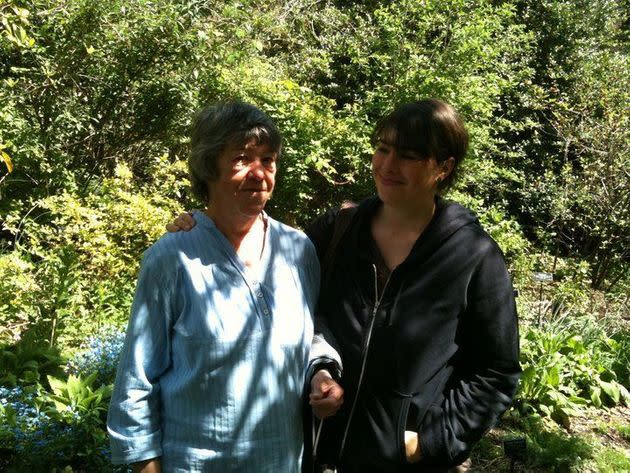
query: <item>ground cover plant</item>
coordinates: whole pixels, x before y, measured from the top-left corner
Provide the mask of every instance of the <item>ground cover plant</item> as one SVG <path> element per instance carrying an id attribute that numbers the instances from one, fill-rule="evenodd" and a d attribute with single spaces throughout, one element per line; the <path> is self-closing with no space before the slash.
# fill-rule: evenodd
<path id="1" fill-rule="evenodd" d="M 523 377 L 515 406 L 472 454 L 479 471 L 510 471 L 501 445 L 504 439 L 524 437 L 528 446 L 527 458 L 515 465 L 522 471 L 629 471 L 630 308 L 630 94 L 630 9 L 622 0 L 396 1 L 276 0 L 252 1 L 140 0 L 4 0 L 0 12 L 0 471 L 112 471 L 103 423 L 142 252 L 163 233 L 165 223 L 184 208 L 200 207 L 189 192 L 186 170 L 188 128 L 193 112 L 206 103 L 228 99 L 248 100 L 268 112 L 285 135 L 277 189 L 268 210 L 275 218 L 302 227 L 324 209 L 371 194 L 369 133 L 377 118 L 397 103 L 427 97 L 443 98 L 460 110 L 469 127 L 472 145 L 460 180 L 448 196 L 473 209 L 505 253 L 519 296 Z M 536 282 L 533 273 L 550 273 L 554 281 Z"/>

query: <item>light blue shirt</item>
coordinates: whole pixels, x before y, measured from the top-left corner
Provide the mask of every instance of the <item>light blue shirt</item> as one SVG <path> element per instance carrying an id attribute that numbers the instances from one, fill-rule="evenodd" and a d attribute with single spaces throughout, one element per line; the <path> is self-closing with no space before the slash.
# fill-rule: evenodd
<path id="1" fill-rule="evenodd" d="M 304 234 L 269 218 L 264 249 L 258 271 L 247 269 L 224 236 L 204 213 L 195 212 L 196 225 L 191 231 L 166 234 L 144 253 L 125 343 L 118 370 L 108 418 L 113 463 L 131 463 L 160 456 L 164 472 L 299 472 L 303 443 L 301 409 L 301 397 L 313 330 L 312 319 L 319 286 L 319 265 L 314 247 Z"/>

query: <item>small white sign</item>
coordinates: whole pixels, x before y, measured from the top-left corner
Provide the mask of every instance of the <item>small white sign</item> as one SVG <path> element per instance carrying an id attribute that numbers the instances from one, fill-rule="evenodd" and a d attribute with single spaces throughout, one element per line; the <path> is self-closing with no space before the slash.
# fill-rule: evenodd
<path id="1" fill-rule="evenodd" d="M 533 279 L 538 282 L 552 282 L 553 280 L 553 273 L 543 272 L 534 272 L 533 275 Z"/>

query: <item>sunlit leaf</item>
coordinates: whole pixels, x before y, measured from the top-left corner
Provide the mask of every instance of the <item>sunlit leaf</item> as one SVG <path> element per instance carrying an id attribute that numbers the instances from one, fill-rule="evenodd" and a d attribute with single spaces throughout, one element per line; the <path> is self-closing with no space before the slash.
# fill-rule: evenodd
<path id="1" fill-rule="evenodd" d="M 13 164 L 11 159 L 9 155 L 4 151 L 0 151 L 0 155 L 1 155 L 8 169 L 9 174 L 10 173 L 13 172 Z"/>

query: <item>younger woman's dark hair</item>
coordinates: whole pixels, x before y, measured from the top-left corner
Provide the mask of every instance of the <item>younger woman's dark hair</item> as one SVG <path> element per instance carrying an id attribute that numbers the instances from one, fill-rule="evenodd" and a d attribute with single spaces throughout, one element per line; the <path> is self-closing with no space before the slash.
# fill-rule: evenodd
<path id="1" fill-rule="evenodd" d="M 398 150 L 412 151 L 417 153 L 425 159 L 434 158 L 440 164 L 451 157 L 455 159 L 452 172 L 439 185 L 440 190 L 447 188 L 454 182 L 459 165 L 464 158 L 468 148 L 468 133 L 462 119 L 452 106 L 447 103 L 437 99 L 425 99 L 416 102 L 408 103 L 399 106 L 380 120 L 374 130 L 371 139 L 373 146 L 381 141 L 395 147 Z"/>
<path id="2" fill-rule="evenodd" d="M 265 144 L 279 157 L 281 153 L 282 141 L 280 133 L 275 124 L 269 116 L 253 105 L 241 102 L 224 102 L 205 107 L 196 114 L 192 125 L 191 142 L 191 153 L 188 160 L 191 185 L 193 194 L 203 202 L 207 203 L 211 197 L 207 185 L 208 181 L 214 181 L 219 177 L 218 160 L 225 149 L 229 146 L 239 146 L 244 145 L 253 139 L 257 145 Z"/>

